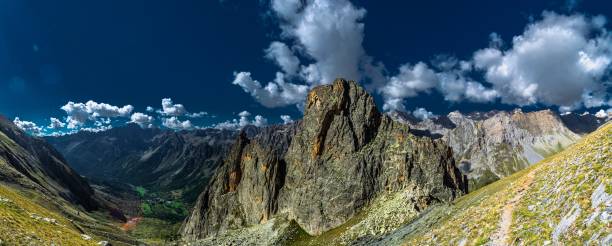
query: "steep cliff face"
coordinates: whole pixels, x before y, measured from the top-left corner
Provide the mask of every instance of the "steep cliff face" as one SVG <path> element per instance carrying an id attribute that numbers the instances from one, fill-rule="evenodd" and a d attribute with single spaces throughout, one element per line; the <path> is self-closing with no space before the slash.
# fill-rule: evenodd
<path id="1" fill-rule="evenodd" d="M 176 132 L 157 129 L 143 129 L 137 125 L 132 124 L 127 126 L 96 133 L 82 132 L 72 135 L 46 138 L 49 142 L 55 146 L 77 170 L 86 176 L 99 180 L 117 181 L 154 188 L 163 191 L 180 191 L 187 197 L 191 196 L 195 199 L 221 162 L 223 157 L 231 145 L 235 136 L 235 132 L 212 129 Z"/>
<path id="2" fill-rule="evenodd" d="M 560 151 L 576 141 L 581 137 L 568 129 L 563 123 L 560 117 L 550 110 L 544 110 L 525 113 L 520 110 L 515 110 L 511 112 L 497 111 L 464 115 L 458 112 L 452 112 L 445 116 L 419 121 L 406 117 L 405 114 L 395 113 L 391 115 L 418 129 L 440 137 L 452 148 L 460 170 L 470 178 L 470 188 L 474 189 L 509 175 Z M 439 123 L 446 119 L 450 121 L 452 125 Z"/>
<path id="3" fill-rule="evenodd" d="M 202 238 L 229 230 L 262 223 L 278 215 L 294 221 L 309 234 L 317 235 L 343 224 L 374 199 L 383 194 L 401 190 L 410 194 L 404 205 L 419 212 L 434 203 L 447 202 L 466 191 L 465 181 L 455 165 L 451 149 L 441 141 L 412 135 L 408 126 L 394 121 L 377 110 L 372 97 L 355 83 L 339 79 L 331 85 L 317 87 L 309 93 L 305 107 L 304 118 L 301 122 L 289 125 L 270 127 L 249 139 L 245 134 L 241 134 L 208 188 L 199 198 L 193 212 L 184 225 L 182 232 L 184 239 L 190 240 Z"/>
<path id="4" fill-rule="evenodd" d="M 0 182 L 4 182 L 12 185 L 17 185 L 29 189 L 35 190 L 54 197 L 60 197 L 72 203 L 80 205 L 89 210 L 97 209 L 100 205 L 94 198 L 94 192 L 85 179 L 80 176 L 72 169 L 67 164 L 63 157 L 52 147 L 43 140 L 38 138 L 31 137 L 19 129 L 11 122 L 0 116 Z"/>
<path id="5" fill-rule="evenodd" d="M 242 131 L 225 159 L 224 163 L 217 171 L 215 176 L 209 184 L 207 189 L 200 195 L 194 208 L 185 225 L 182 233 L 189 239 L 195 239 L 202 238 L 209 234 L 228 229 L 241 227 L 265 222 L 278 212 L 278 196 L 285 180 L 287 164 L 283 158 L 295 133 L 300 127 L 299 122 L 290 125 L 272 126 L 263 129 L 249 140 L 246 131 Z"/>

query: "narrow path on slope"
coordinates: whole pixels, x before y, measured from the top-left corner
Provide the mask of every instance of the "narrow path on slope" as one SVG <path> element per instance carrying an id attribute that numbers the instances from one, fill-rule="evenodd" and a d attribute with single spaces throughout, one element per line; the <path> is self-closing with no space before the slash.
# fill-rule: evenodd
<path id="1" fill-rule="evenodd" d="M 509 200 L 503 208 L 500 222 L 498 231 L 493 235 L 493 246 L 502 246 L 509 245 L 508 242 L 510 230 L 512 222 L 512 215 L 515 207 L 522 198 L 525 193 L 527 189 L 531 184 L 533 180 L 535 170 L 531 170 L 527 175 L 525 179 L 521 180 L 516 194 L 513 198 Z"/>

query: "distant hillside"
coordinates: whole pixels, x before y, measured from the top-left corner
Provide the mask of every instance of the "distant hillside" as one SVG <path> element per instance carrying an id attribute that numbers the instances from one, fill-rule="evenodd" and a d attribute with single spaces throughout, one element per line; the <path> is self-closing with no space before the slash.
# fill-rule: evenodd
<path id="1" fill-rule="evenodd" d="M 420 120 L 407 113 L 399 112 L 392 112 L 391 116 L 411 126 L 414 132 L 442 139 L 451 146 L 459 168 L 470 179 L 470 191 L 521 170 L 549 156 L 562 150 L 579 139 L 581 134 L 592 132 L 605 123 L 607 119 L 599 119 L 592 115 L 585 115 L 567 114 L 560 116 L 550 110 L 544 110 L 532 112 L 523 112 L 518 109 L 511 112 L 499 111 L 494 111 L 483 113 L 479 112 L 464 114 L 454 111 L 445 116 L 437 116 L 424 120 Z"/>
<path id="2" fill-rule="evenodd" d="M 31 137 L 19 129 L 14 124 L 3 117 L 0 117 L 0 182 L 16 185 L 26 188 L 39 191 L 46 194 L 63 198 L 68 201 L 82 206 L 88 210 L 93 210 L 99 207 L 99 203 L 94 198 L 94 192 L 87 182 L 68 165 L 60 153 L 42 139 Z"/>
<path id="3" fill-rule="evenodd" d="M 569 129 L 578 134 L 584 135 L 592 132 L 609 120 L 609 117 L 603 118 L 599 118 L 592 114 L 584 114 L 568 113 L 564 113 L 566 114 L 561 114 L 561 118 L 563 122 Z"/>
<path id="4" fill-rule="evenodd" d="M 97 133 L 87 132 L 80 132 L 76 134 L 56 137 L 46 137 L 48 141 L 62 153 L 73 167 L 82 174 L 90 178 L 101 181 L 115 181 L 145 187 L 152 190 L 169 192 L 175 191 L 193 201 L 211 177 L 235 138 L 235 132 L 231 131 L 212 129 L 174 132 L 169 130 L 154 129 L 144 129 L 134 123 L 129 125 Z"/>
<path id="5" fill-rule="evenodd" d="M 108 241 L 116 245 L 134 245 L 140 243 L 123 232 L 113 224 L 125 219 L 122 213 L 96 193 L 90 186 L 88 182 L 67 165 L 60 153 L 42 139 L 29 136 L 5 118 L 0 117 L 0 245 L 94 245 L 100 241 Z"/>

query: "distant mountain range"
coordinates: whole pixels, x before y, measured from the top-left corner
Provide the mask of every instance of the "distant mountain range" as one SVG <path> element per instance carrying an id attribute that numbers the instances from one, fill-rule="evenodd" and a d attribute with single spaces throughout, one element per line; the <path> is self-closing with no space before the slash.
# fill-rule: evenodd
<path id="1" fill-rule="evenodd" d="M 608 222 L 610 197 L 605 184 L 612 176 L 610 164 L 610 118 L 601 118 L 588 114 L 557 114 L 549 110 L 526 112 L 519 110 L 464 113 L 454 112 L 421 120 L 406 112 L 379 113 L 372 97 L 355 82 L 338 79 L 333 84 L 316 87 L 308 94 L 303 119 L 293 123 L 263 127 L 248 126 L 239 131 L 212 129 L 176 131 L 142 127 L 132 124 L 100 132 L 81 132 L 70 135 L 40 138 L 29 136 L 5 118 L 0 118 L 0 214 L 16 222 L 0 230 L 0 240 L 11 243 L 48 243 L 56 238 L 48 233 L 59 225 L 65 228 L 62 244 L 86 244 L 108 239 L 119 246 L 141 243 L 114 224 L 125 219 L 121 211 L 130 210 L 131 219 L 125 227 L 135 227 L 142 213 L 154 206 L 175 213 L 179 210 L 177 228 L 187 212 L 180 201 L 193 206 L 180 230 L 180 243 L 194 243 L 198 245 L 327 245 L 346 244 L 381 245 L 423 242 L 430 244 L 467 244 L 521 242 L 527 244 L 546 244 L 528 230 L 542 231 L 551 242 L 577 242 L 581 240 L 566 232 L 578 227 L 593 242 L 611 242 L 600 227 Z M 41 200 L 55 206 L 43 207 L 32 205 Z M 36 227 L 39 220 L 60 222 Z M 37 239 L 27 235 L 36 228 Z M 144 196 L 147 189 L 156 196 Z M 14 213 L 13 207 L 20 207 L 20 213 Z M 174 197 L 166 200 L 161 193 Z M 577 220 L 589 222 L 578 225 Z M 121 192 L 130 194 L 121 198 Z"/>
<path id="2" fill-rule="evenodd" d="M 206 185 L 232 144 L 236 136 L 236 132 L 225 130 L 209 129 L 178 132 L 153 128 L 142 128 L 134 123 L 129 125 L 95 133 L 91 132 L 80 132 L 76 134 L 56 137 L 47 137 L 46 140 L 60 151 L 78 172 L 92 179 L 103 181 L 112 181 L 131 184 L 137 186 L 143 186 L 149 189 L 166 192 L 178 192 L 181 196 L 193 201 Z"/>
<path id="3" fill-rule="evenodd" d="M 407 113 L 393 111 L 390 115 L 394 118 L 411 126 L 415 133 L 440 138 L 453 148 L 454 156 L 460 169 L 470 180 L 470 189 L 475 189 L 523 169 L 549 156 L 562 150 L 580 138 L 580 134 L 589 133 L 608 121 L 589 114 L 578 115 L 573 113 L 561 115 L 561 116 L 549 110 L 544 110 L 526 113 L 518 109 L 511 112 L 499 111 L 494 111 L 483 113 L 478 112 L 465 115 L 456 111 L 444 116 L 436 116 L 428 119 L 420 120 Z"/>

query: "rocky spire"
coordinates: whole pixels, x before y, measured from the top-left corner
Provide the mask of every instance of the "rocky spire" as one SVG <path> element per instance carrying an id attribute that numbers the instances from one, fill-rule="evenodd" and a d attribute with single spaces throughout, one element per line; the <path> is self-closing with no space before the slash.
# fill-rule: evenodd
<path id="1" fill-rule="evenodd" d="M 293 220 L 309 234 L 316 235 L 343 224 L 376 197 L 386 192 L 404 191 L 410 194 L 411 199 L 406 200 L 406 205 L 419 212 L 433 203 L 446 202 L 467 191 L 464 179 L 455 165 L 451 149 L 440 141 L 412 135 L 408 126 L 394 121 L 378 112 L 372 97 L 355 82 L 338 79 L 331 84 L 316 87 L 308 94 L 303 120 L 293 125 L 275 126 L 261 132 L 246 144 L 244 139 L 238 139 L 234 147 L 242 150 L 228 156 L 207 191 L 201 195 L 192 214 L 181 231 L 185 239 L 196 239 L 231 229 L 262 223 L 274 216 L 281 216 Z M 232 179 L 233 171 L 241 174 L 238 182 Z M 226 189 L 228 183 L 237 184 L 235 189 Z"/>

